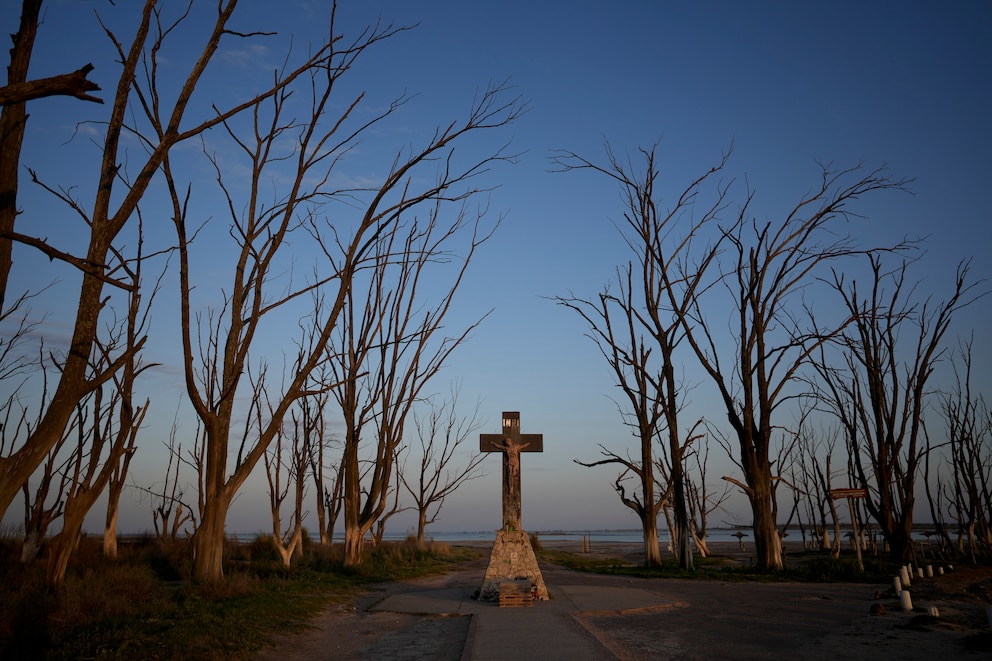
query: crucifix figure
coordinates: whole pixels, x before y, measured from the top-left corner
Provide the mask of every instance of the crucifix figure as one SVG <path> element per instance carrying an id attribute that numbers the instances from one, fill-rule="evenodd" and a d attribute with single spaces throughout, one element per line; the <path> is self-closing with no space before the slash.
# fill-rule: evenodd
<path id="1" fill-rule="evenodd" d="M 520 452 L 543 452 L 543 434 L 520 434 L 520 412 L 502 412 L 503 432 L 500 434 L 480 434 L 480 452 L 502 452 L 503 475 L 502 480 L 503 491 L 502 502 L 503 530 L 521 530 L 521 491 L 520 468 Z"/>

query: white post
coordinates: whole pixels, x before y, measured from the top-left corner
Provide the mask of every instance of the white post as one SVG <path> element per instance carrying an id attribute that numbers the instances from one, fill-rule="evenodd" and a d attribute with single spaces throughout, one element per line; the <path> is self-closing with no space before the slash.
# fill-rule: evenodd
<path id="1" fill-rule="evenodd" d="M 912 602 L 910 594 L 908 590 L 903 590 L 900 595 L 901 605 L 903 611 L 912 611 L 913 609 Z"/>
<path id="2" fill-rule="evenodd" d="M 924 576 L 924 571 L 922 567 L 918 567 L 917 570 L 917 577 L 919 578 L 923 578 Z"/>
<path id="3" fill-rule="evenodd" d="M 896 576 L 897 577 L 893 577 L 893 584 L 896 596 L 899 596 L 902 591 L 902 587 L 900 577 Z"/>
<path id="4" fill-rule="evenodd" d="M 926 576 L 929 577 L 933 577 L 934 573 L 932 565 L 927 565 L 926 568 Z"/>
<path id="5" fill-rule="evenodd" d="M 911 582 L 907 568 L 905 565 L 900 567 L 900 578 L 905 589 L 911 586 Z"/>

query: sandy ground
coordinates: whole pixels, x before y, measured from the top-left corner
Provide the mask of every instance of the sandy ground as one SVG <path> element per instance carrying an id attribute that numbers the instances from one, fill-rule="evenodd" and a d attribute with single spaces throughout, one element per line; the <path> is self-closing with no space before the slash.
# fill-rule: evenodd
<path id="1" fill-rule="evenodd" d="M 588 574 L 542 564 L 542 573 L 554 600 L 554 585 L 622 586 L 657 592 L 669 607 L 639 612 L 590 611 L 571 613 L 571 617 L 617 659 L 872 659 L 877 661 L 915 659 L 992 658 L 992 633 L 985 609 L 992 606 L 992 568 L 957 568 L 938 577 L 913 581 L 913 612 L 904 612 L 890 585 L 844 584 L 751 583 L 673 579 L 635 579 Z M 378 586 L 317 616 L 308 632 L 279 638 L 257 658 L 284 661 L 323 659 L 426 659 L 437 661 L 462 659 L 473 616 L 446 616 L 389 612 L 372 608 L 392 594 L 415 589 L 481 585 L 489 557 L 462 565 L 443 576 Z M 641 561 L 641 546 L 634 544 L 594 545 L 591 555 L 620 558 L 636 564 Z M 578 542 L 541 542 L 546 546 L 577 552 Z M 929 607 L 936 606 L 940 617 L 928 616 Z M 736 550 L 729 547 L 713 551 L 723 553 Z"/>

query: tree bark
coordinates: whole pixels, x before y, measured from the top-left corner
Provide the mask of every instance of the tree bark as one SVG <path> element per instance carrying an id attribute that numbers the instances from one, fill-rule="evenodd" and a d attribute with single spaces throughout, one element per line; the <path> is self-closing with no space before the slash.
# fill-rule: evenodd
<path id="1" fill-rule="evenodd" d="M 118 545 L 117 526 L 119 510 L 119 504 L 116 501 L 112 504 L 108 503 L 108 506 L 103 536 L 103 556 L 109 559 L 117 559 L 118 555 Z"/>
<path id="2" fill-rule="evenodd" d="M 658 567 L 661 563 L 661 557 L 660 546 L 658 540 L 657 515 L 642 517 L 642 534 L 644 546 L 644 561 L 646 567 Z"/>
<path id="3" fill-rule="evenodd" d="M 757 567 L 762 571 L 768 571 L 772 572 L 781 571 L 784 567 L 781 542 L 778 532 L 777 523 L 773 514 L 770 474 L 767 480 L 757 479 L 751 488 L 755 491 L 750 496 L 753 519 L 753 529 Z"/>
<path id="4" fill-rule="evenodd" d="M 74 497 L 67 499 L 63 520 L 62 530 L 51 540 L 48 550 L 49 554 L 46 577 L 49 588 L 58 588 L 63 584 L 69 560 L 77 544 L 86 515 L 99 494 L 99 490 L 89 489 Z"/>
<path id="5" fill-rule="evenodd" d="M 226 535 L 226 517 L 229 503 L 226 498 L 226 493 L 215 493 L 205 499 L 201 520 L 193 537 L 194 578 L 200 581 L 211 582 L 222 580 L 224 576 L 223 565 L 223 553 Z"/>

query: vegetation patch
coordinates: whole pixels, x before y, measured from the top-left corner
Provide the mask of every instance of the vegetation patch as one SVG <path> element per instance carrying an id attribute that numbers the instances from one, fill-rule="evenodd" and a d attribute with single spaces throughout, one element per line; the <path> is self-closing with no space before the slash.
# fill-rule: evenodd
<path id="1" fill-rule="evenodd" d="M 45 588 L 44 559 L 23 566 L 8 552 L 0 578 L 0 589 L 7 597 L 0 602 L 0 658 L 95 659 L 241 659 L 259 651 L 273 634 L 304 630 L 315 615 L 371 583 L 443 572 L 460 563 L 481 557 L 478 550 L 435 543 L 420 545 L 411 540 L 384 544 L 366 554 L 366 561 L 356 567 L 343 567 L 343 550 L 314 546 L 290 568 L 283 567 L 272 554 L 252 552 L 251 557 L 233 545 L 223 581 L 198 583 L 189 578 L 190 562 L 180 560 L 181 547 L 169 552 L 135 545 L 113 563 L 88 553 L 86 565 L 74 563 L 57 593 Z M 97 540 L 85 539 L 83 544 L 98 544 Z"/>
<path id="2" fill-rule="evenodd" d="M 649 567 L 632 562 L 628 559 L 591 556 L 555 550 L 543 550 L 538 553 L 539 560 L 577 571 L 648 578 L 674 578 L 776 582 L 862 582 L 873 583 L 889 581 L 893 571 L 890 563 L 873 559 L 864 559 L 864 571 L 859 571 L 855 557 L 834 559 L 820 554 L 802 554 L 791 558 L 784 571 L 772 573 L 760 571 L 753 563 L 742 563 L 737 556 L 713 554 L 704 558 L 694 558 L 694 570 L 682 569 L 674 558 L 664 558 L 658 566 Z"/>

